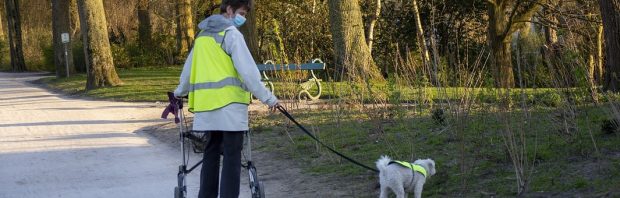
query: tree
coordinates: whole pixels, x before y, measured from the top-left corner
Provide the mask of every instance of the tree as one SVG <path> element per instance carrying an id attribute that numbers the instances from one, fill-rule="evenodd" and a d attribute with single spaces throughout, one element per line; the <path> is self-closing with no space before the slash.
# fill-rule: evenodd
<path id="1" fill-rule="evenodd" d="M 603 88 L 605 91 L 620 92 L 620 0 L 599 0 L 601 14 L 603 23 L 605 46 L 605 74 Z"/>
<path id="2" fill-rule="evenodd" d="M 138 41 L 141 47 L 148 47 L 151 45 L 152 35 L 152 26 L 149 8 L 149 0 L 139 0 L 137 4 L 137 8 L 138 26 Z"/>
<path id="3" fill-rule="evenodd" d="M 3 22 L 2 18 L 5 18 L 3 17 L 4 15 L 4 8 L 2 7 L 0 7 L 0 43 L 3 43 L 5 40 L 5 36 L 3 26 Z"/>
<path id="4" fill-rule="evenodd" d="M 372 53 L 372 49 L 374 38 L 374 31 L 376 23 L 380 15 L 382 5 L 381 0 L 376 0 L 376 5 L 375 10 L 372 14 L 371 18 L 369 20 L 368 24 L 367 39 L 368 45 L 370 52 L 371 55 Z"/>
<path id="5" fill-rule="evenodd" d="M 259 61 L 255 59 L 257 59 L 259 55 L 258 37 L 256 23 L 256 15 L 254 11 L 250 11 L 246 16 L 247 20 L 240 30 L 244 36 L 246 42 L 251 53 L 256 61 Z"/>
<path id="6" fill-rule="evenodd" d="M 515 83 L 511 59 L 512 55 L 511 50 L 512 34 L 516 31 L 523 27 L 526 21 L 529 21 L 534 13 L 539 9 L 542 0 L 487 0 L 487 13 L 489 17 L 487 31 L 487 41 L 491 50 L 491 64 L 496 86 L 506 88 L 514 87 Z"/>
<path id="7" fill-rule="evenodd" d="M 54 58 L 54 63 L 56 67 L 56 77 L 66 77 L 67 73 L 75 73 L 75 68 L 73 62 L 73 54 L 71 48 L 71 42 L 67 43 L 66 46 L 62 42 L 61 33 L 70 33 L 70 8 L 69 1 L 65 0 L 52 0 L 52 28 L 53 36 Z M 67 64 L 68 66 L 69 72 L 67 72 Z M 67 53 L 65 58 L 65 49 Z M 68 49 L 64 48 L 67 47 Z"/>
<path id="8" fill-rule="evenodd" d="M 115 70 L 113 60 L 110 49 L 110 44 L 108 39 L 107 24 L 104 12 L 102 0 L 77 0 L 80 19 L 80 23 L 83 39 L 84 53 L 86 57 L 86 65 L 88 73 L 86 88 L 88 90 L 108 86 L 114 86 L 122 84 Z"/>
<path id="9" fill-rule="evenodd" d="M 26 68 L 23 54 L 22 41 L 22 35 L 20 18 L 19 5 L 19 0 L 5 0 L 5 11 L 7 16 L 7 20 L 8 26 L 7 26 L 9 37 L 9 44 L 12 70 L 15 72 L 21 72 L 26 70 Z"/>
<path id="10" fill-rule="evenodd" d="M 379 70 L 371 56 L 369 48 L 365 39 L 364 29 L 362 19 L 361 9 L 359 4 L 359 0 L 329 0 L 329 13 L 331 26 L 332 38 L 334 45 L 336 63 L 336 71 L 341 72 L 340 75 L 352 77 L 357 80 L 366 79 L 383 80 L 383 76 L 380 74 Z"/>
<path id="11" fill-rule="evenodd" d="M 177 60 L 185 59 L 185 55 L 189 52 L 189 48 L 192 44 L 194 37 L 194 25 L 192 15 L 191 0 L 180 0 L 176 6 L 176 10 L 177 16 L 176 20 L 177 28 L 176 36 L 177 44 Z"/>
<path id="12" fill-rule="evenodd" d="M 417 0 L 413 0 L 412 3 L 412 8 L 415 20 L 415 27 L 417 35 L 417 40 L 420 51 L 420 53 L 422 57 L 423 64 L 428 68 L 430 68 L 431 63 L 429 50 L 426 44 L 426 40 L 424 35 L 424 31 L 421 20 Z M 435 72 L 431 72 L 431 82 L 436 85 L 438 84 L 437 73 Z"/>
<path id="13" fill-rule="evenodd" d="M 70 17 L 70 23 L 71 23 L 70 27 L 71 29 L 70 30 L 71 38 L 77 38 L 78 34 L 80 31 L 80 21 L 77 6 L 76 0 L 69 0 L 70 4 L 69 2 L 70 8 L 69 7 Z"/>

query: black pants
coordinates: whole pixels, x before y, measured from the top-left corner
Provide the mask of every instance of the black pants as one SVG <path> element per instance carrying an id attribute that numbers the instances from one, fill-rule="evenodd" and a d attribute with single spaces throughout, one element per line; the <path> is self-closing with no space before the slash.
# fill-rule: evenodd
<path id="1" fill-rule="evenodd" d="M 210 137 L 206 145 L 203 157 L 203 162 L 200 179 L 200 189 L 198 197 L 201 198 L 216 198 L 218 195 L 218 184 L 220 198 L 238 198 L 240 187 L 241 155 L 244 131 L 235 132 L 209 131 Z M 220 159 L 220 154 L 223 154 L 223 164 L 221 176 L 221 180 L 219 179 Z"/>

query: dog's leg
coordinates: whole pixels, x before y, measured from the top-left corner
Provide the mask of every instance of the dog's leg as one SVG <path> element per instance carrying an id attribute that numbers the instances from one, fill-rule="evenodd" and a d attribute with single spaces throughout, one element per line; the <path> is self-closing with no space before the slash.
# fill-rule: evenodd
<path id="1" fill-rule="evenodd" d="M 399 186 L 396 186 L 393 190 L 395 193 L 397 197 L 398 198 L 406 198 L 406 193 L 405 195 L 404 187 L 401 185 L 397 185 Z"/>
<path id="2" fill-rule="evenodd" d="M 415 198 L 421 198 L 422 193 L 423 189 L 424 182 L 418 182 L 417 184 L 416 182 L 414 189 L 415 189 L 414 192 Z"/>
<path id="3" fill-rule="evenodd" d="M 383 184 L 380 188 L 381 192 L 380 193 L 380 198 L 388 198 L 388 192 L 389 194 L 388 188 L 387 186 L 383 186 Z"/>

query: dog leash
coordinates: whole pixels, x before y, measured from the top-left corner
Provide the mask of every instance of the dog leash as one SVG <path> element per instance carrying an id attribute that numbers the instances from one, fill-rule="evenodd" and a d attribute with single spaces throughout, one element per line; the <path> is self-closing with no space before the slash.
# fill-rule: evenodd
<path id="1" fill-rule="evenodd" d="M 337 151 L 329 146 L 325 144 L 321 141 L 315 136 L 306 129 L 289 114 L 285 108 L 281 106 L 277 106 L 277 109 L 289 119 L 293 122 L 306 134 L 326 148 L 332 152 L 345 159 L 357 165 L 374 172 L 379 172 L 378 170 L 365 165 Z"/>

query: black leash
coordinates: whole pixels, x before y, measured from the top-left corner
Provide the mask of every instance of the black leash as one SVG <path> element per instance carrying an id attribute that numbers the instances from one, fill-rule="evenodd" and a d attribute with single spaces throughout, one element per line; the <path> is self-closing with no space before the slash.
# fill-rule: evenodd
<path id="1" fill-rule="evenodd" d="M 344 155 L 330 147 L 322 142 L 315 136 L 306 129 L 299 123 L 287 112 L 285 108 L 281 106 L 277 106 L 277 109 L 293 122 L 305 133 L 317 142 L 328 149 L 334 153 L 347 160 L 357 165 L 374 172 L 379 172 L 378 170 L 365 165 L 352 159 L 351 158 Z"/>

